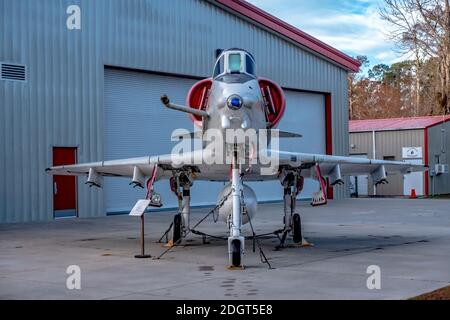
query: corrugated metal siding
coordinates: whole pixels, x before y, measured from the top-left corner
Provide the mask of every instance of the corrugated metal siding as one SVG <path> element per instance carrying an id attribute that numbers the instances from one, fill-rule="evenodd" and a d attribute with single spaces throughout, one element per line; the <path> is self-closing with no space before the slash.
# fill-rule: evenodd
<path id="1" fill-rule="evenodd" d="M 101 103 L 102 66 L 94 60 L 98 55 L 98 46 L 95 45 L 99 30 L 95 22 L 96 10 L 83 10 L 83 27 L 90 31 L 69 32 L 66 27 L 66 7 L 71 4 L 80 4 L 80 1 L 13 1 L 1 0 L 0 5 L 1 10 L 0 61 L 27 64 L 29 80 L 25 83 L 0 81 L 1 99 L 0 117 L 4 147 L 1 171 L 3 176 L 1 188 L 0 213 L 0 222 L 47 220 L 53 218 L 52 203 L 52 178 L 44 173 L 44 169 L 52 163 L 52 146 L 78 146 L 78 160 L 82 162 L 100 158 L 102 153 L 101 128 L 98 124 L 101 111 L 98 107 Z M 102 206 L 103 202 L 101 192 L 78 187 L 78 203 L 80 216 L 94 216 L 103 214 Z"/>
<path id="2" fill-rule="evenodd" d="M 395 156 L 395 160 L 399 161 L 403 160 L 402 155 L 402 147 L 424 147 L 424 137 L 423 130 L 419 129 L 419 130 L 381 131 L 376 133 L 376 141 L 377 159 L 382 159 L 386 156 Z M 377 195 L 403 195 L 403 175 L 398 174 L 389 177 L 389 184 L 377 186 Z"/>
<path id="3" fill-rule="evenodd" d="M 380 131 L 375 133 L 376 147 L 376 159 L 381 159 L 382 161 L 384 157 L 394 156 L 396 161 L 402 161 L 402 147 L 420 147 L 424 148 L 424 134 L 422 129 L 416 129 L 414 130 Z M 367 154 L 369 158 L 373 158 L 372 137 L 372 132 L 358 132 L 354 133 L 350 133 L 350 145 L 355 145 L 355 148 L 350 148 L 350 154 Z M 385 185 L 381 185 L 377 187 L 377 195 L 403 195 L 403 175 L 393 175 L 388 178 L 389 184 Z M 373 195 L 373 183 L 369 177 L 369 194 Z"/>
<path id="4" fill-rule="evenodd" d="M 352 155 L 367 155 L 368 158 L 373 158 L 372 151 L 372 133 L 370 132 L 359 132 L 355 133 L 350 133 L 349 140 L 350 148 L 349 153 Z"/>
<path id="5" fill-rule="evenodd" d="M 438 125 L 428 129 L 428 139 L 429 161 L 430 168 L 433 168 L 436 163 L 436 155 L 439 155 L 441 164 L 450 164 L 450 155 L 448 154 L 450 149 L 450 122 L 446 122 L 445 124 Z M 434 195 L 443 194 L 450 194 L 450 174 L 444 174 L 439 176 L 434 177 L 433 179 L 429 178 L 429 195 L 436 194 Z"/>
<path id="6" fill-rule="evenodd" d="M 0 222 L 15 221 L 48 220 L 52 218 L 52 178 L 42 171 L 51 164 L 51 146 L 78 146 L 78 162 L 100 160 L 103 154 L 103 65 L 109 65 L 206 77 L 211 73 L 215 48 L 242 47 L 255 53 L 260 75 L 271 78 L 285 87 L 331 93 L 333 106 L 333 153 L 341 155 L 348 154 L 348 109 L 346 71 L 243 19 L 203 0 L 136 0 L 132 1 L 112 0 L 40 0 L 26 0 L 18 1 L 0 0 L 0 61 L 25 64 L 28 68 L 28 79 L 26 83 L 0 81 L 1 120 L 0 140 L 3 144 L 0 168 L 4 178 L 0 186 Z M 83 179 L 79 179 L 78 201 L 80 217 L 104 215 L 102 191 L 84 188 Z M 67 7 L 73 4 L 81 5 L 82 29 L 69 31 L 66 27 Z M 335 192 L 336 197 L 344 196 L 346 187 L 339 187 Z"/>

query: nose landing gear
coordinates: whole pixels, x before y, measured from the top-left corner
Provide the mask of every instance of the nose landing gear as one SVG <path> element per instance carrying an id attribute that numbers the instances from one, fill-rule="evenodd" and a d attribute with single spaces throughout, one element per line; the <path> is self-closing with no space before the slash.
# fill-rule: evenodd
<path id="1" fill-rule="evenodd" d="M 242 216 L 242 182 L 240 178 L 240 168 L 238 162 L 238 152 L 235 144 L 233 152 L 232 173 L 232 200 L 233 202 L 230 223 L 230 236 L 228 239 L 229 265 L 228 269 L 233 270 L 243 270 L 243 258 L 245 245 L 244 242 L 244 237 L 241 236 Z"/>

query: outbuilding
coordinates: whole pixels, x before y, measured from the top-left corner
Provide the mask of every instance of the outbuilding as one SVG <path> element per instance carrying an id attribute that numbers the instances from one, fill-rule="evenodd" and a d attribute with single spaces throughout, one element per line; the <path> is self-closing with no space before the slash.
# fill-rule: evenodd
<path id="1" fill-rule="evenodd" d="M 354 157 L 361 157 L 375 159 L 399 161 L 405 160 L 430 166 L 429 171 L 424 173 L 413 173 L 405 176 L 399 175 L 388 177 L 389 183 L 375 187 L 368 176 L 352 177 L 352 193 L 358 195 L 397 196 L 411 196 L 413 189 L 417 196 L 422 196 L 450 194 L 450 177 L 448 173 L 450 158 L 448 154 L 450 147 L 450 116 L 430 116 L 422 117 L 364 120 L 356 120 L 350 121 L 350 145 L 349 154 Z"/>
<path id="2" fill-rule="evenodd" d="M 88 188 L 82 178 L 46 176 L 45 168 L 52 165 L 77 163 L 170 153 L 175 142 L 171 141 L 172 130 L 179 128 L 193 129 L 187 116 L 165 109 L 158 99 L 163 94 L 168 94 L 172 101 L 183 104 L 190 87 L 198 80 L 211 76 L 216 55 L 220 50 L 235 47 L 246 49 L 255 56 L 259 75 L 274 80 L 285 90 L 288 108 L 279 128 L 303 134 L 303 138 L 282 145 L 286 150 L 343 155 L 348 153 L 348 115 L 347 74 L 358 70 L 359 62 L 328 45 L 242 0 L 173 0 L 43 1 L 3 1 L 1 17 L 0 50 L 1 75 L 0 86 L 0 138 L 1 144 L 0 171 L 3 180 L 0 186 L 0 222 L 42 221 L 67 216 L 89 217 L 128 212 L 136 200 L 143 196 L 143 191 L 129 187 L 129 181 L 118 179 L 105 179 L 104 189 Z M 192 191 L 192 205 L 209 205 L 215 202 L 221 184 L 196 183 Z M 259 184 L 255 189 L 260 201 L 282 200 L 282 188 L 277 182 Z M 168 184 L 159 183 L 157 187 L 167 208 L 176 207 L 176 198 L 171 194 Z M 311 181 L 306 184 L 304 196 L 309 198 L 318 185 Z M 342 198 L 348 195 L 347 187 L 335 187 L 334 197 Z"/>

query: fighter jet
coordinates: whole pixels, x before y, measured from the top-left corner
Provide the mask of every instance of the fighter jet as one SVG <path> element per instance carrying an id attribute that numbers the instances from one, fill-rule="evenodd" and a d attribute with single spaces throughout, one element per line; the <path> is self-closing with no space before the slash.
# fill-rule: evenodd
<path id="1" fill-rule="evenodd" d="M 255 60 L 252 54 L 243 49 L 229 49 L 222 52 L 216 60 L 212 77 L 197 82 L 188 93 L 186 105 L 174 104 L 166 94 L 161 97 L 162 104 L 167 108 L 187 113 L 198 129 L 198 131 L 179 134 L 180 144 L 188 147 L 193 139 L 201 139 L 201 148 L 194 150 L 184 150 L 178 149 L 171 154 L 52 167 L 45 170 L 51 175 L 87 176 L 86 184 L 101 188 L 103 176 L 129 178 L 132 186 L 146 187 L 149 206 L 161 207 L 161 199 L 153 184 L 159 180 L 168 180 L 172 190 L 179 201 L 178 213 L 174 216 L 171 235 L 173 244 L 180 244 L 192 230 L 190 224 L 190 190 L 197 180 L 228 182 L 219 194 L 216 208 L 218 218 L 224 221 L 229 230 L 228 245 L 229 267 L 239 268 L 243 266 L 245 246 L 242 225 L 252 222 L 257 212 L 257 199 L 255 193 L 244 181 L 256 181 L 279 180 L 283 189 L 283 227 L 280 231 L 280 247 L 291 241 L 300 245 L 308 245 L 303 235 L 300 215 L 296 209 L 296 199 L 302 190 L 304 179 L 316 179 L 319 183 L 320 189 L 313 194 L 312 205 L 322 205 L 327 203 L 327 188 L 344 183 L 344 176 L 370 175 L 376 185 L 386 183 L 388 175 L 394 173 L 406 174 L 415 171 L 424 171 L 427 167 L 407 162 L 387 161 L 295 152 L 286 152 L 277 148 L 277 139 L 301 139 L 301 134 L 278 131 L 276 127 L 283 116 L 286 105 L 283 91 L 275 82 L 258 76 Z"/>

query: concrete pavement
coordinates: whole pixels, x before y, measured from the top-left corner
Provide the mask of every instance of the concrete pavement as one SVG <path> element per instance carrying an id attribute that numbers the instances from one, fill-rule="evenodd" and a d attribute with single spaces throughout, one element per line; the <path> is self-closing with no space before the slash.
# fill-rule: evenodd
<path id="1" fill-rule="evenodd" d="M 0 225 L 0 299 L 404 299 L 448 285 L 450 281 L 450 200 L 368 199 L 350 199 L 341 201 L 331 201 L 329 206 L 314 208 L 305 202 L 299 202 L 298 208 L 302 215 L 306 238 L 316 245 L 312 248 L 289 248 L 279 251 L 273 249 L 279 240 L 269 236 L 260 241 L 275 270 L 270 270 L 260 262 L 259 254 L 252 252 L 250 239 L 246 243 L 245 271 L 226 271 L 227 257 L 226 241 L 212 239 L 204 246 L 201 237 L 191 235 L 185 245 L 174 249 L 160 260 L 133 258 L 139 251 L 139 218 L 118 216 L 90 219 L 67 219 L 44 223 Z M 165 249 L 156 243 L 172 219 L 174 212 L 158 212 L 146 214 L 146 250 L 155 256 Z M 257 233 L 262 234 L 281 228 L 282 204 L 262 204 L 253 222 Z M 370 290 L 366 288 L 367 268 L 370 264 L 381 267 L 381 290 Z M 81 270 L 81 290 L 67 290 L 66 285 L 68 265 L 78 265 Z M 209 219 L 197 229 L 210 234 L 227 237 L 224 223 L 214 223 Z M 192 218 L 193 223 L 203 216 L 207 209 L 195 209 Z"/>

